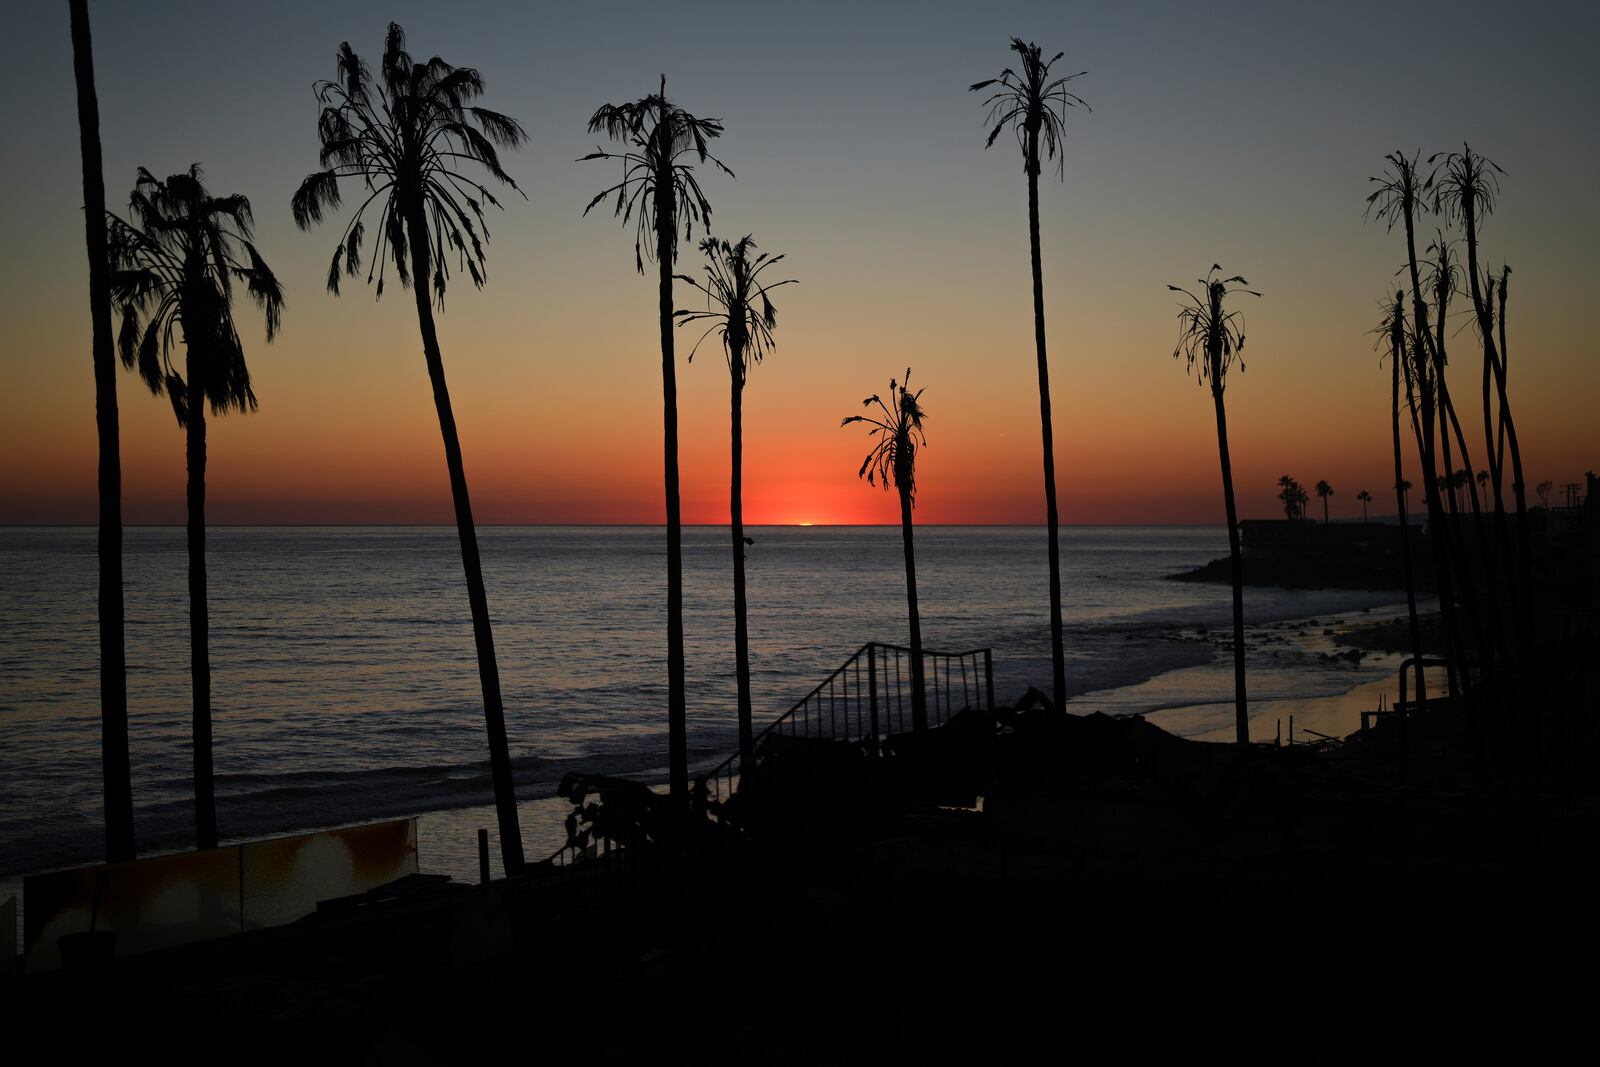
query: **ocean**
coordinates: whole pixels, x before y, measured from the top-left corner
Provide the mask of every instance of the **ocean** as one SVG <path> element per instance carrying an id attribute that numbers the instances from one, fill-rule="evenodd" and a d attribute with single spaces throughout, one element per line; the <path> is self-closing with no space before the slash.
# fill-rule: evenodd
<path id="1" fill-rule="evenodd" d="M 423 868 L 475 878 L 475 826 L 493 827 L 479 679 L 454 527 L 213 528 L 208 535 L 218 824 L 229 840 L 420 813 Z M 576 768 L 663 782 L 666 760 L 664 530 L 647 527 L 482 527 L 479 532 L 528 856 L 544 856 L 564 839 L 556 784 Z M 22 873 L 95 861 L 103 848 L 99 754 L 95 531 L 91 528 L 7 528 L 0 534 L 0 882 L 12 885 Z M 1165 726 L 1191 736 L 1232 736 L 1229 589 L 1164 577 L 1227 553 L 1222 527 L 1076 527 L 1062 530 L 1063 598 L 1072 711 L 1147 712 L 1183 708 Z M 785 710 L 868 640 L 906 644 L 905 585 L 898 527 L 755 527 L 747 560 L 756 728 Z M 186 558 L 182 528 L 137 528 L 126 531 L 126 621 L 133 785 L 140 852 L 192 846 Z M 915 537 L 925 646 L 950 651 L 992 647 L 999 699 L 1050 686 L 1045 539 L 1042 527 L 921 527 Z M 1357 612 L 1393 612 L 1397 593 L 1251 589 L 1246 594 L 1252 700 L 1330 696 L 1394 675 L 1395 662 L 1331 660 L 1323 625 Z M 736 747 L 730 546 L 724 527 L 690 527 L 683 532 L 690 761 L 705 768 Z"/>

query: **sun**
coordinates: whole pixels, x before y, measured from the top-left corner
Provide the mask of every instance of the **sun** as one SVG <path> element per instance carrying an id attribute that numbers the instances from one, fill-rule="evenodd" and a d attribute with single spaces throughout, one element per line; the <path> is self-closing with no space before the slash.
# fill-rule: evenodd
<path id="1" fill-rule="evenodd" d="M 815 523 L 808 521 L 802 521 L 797 524 L 798 526 L 803 527 L 812 527 Z"/>

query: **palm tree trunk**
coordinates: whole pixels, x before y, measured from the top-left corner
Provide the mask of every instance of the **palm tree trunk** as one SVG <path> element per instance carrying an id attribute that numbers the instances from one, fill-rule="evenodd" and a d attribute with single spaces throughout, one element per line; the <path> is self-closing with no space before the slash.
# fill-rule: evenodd
<path id="1" fill-rule="evenodd" d="M 1242 555 L 1228 443 L 1223 391 L 1214 384 L 1213 391 L 1230 550 L 1236 717 L 1236 740 L 1239 745 L 1249 745 L 1250 739 L 1247 706 L 1244 632 Z"/>
<path id="2" fill-rule="evenodd" d="M 926 732 L 928 725 L 925 679 L 915 567 L 912 508 L 909 491 L 901 488 L 900 496 L 903 543 L 906 573 L 911 653 L 912 701 L 913 730 L 918 733 Z"/>
<path id="3" fill-rule="evenodd" d="M 1392 417 L 1395 490 L 1400 523 L 1403 571 L 1406 589 L 1410 638 L 1413 657 L 1420 660 L 1422 653 L 1415 581 L 1411 552 L 1407 498 L 1403 485 L 1402 441 L 1400 415 L 1400 369 L 1403 353 L 1398 346 L 1392 346 L 1391 354 L 1392 370 Z M 1419 667 L 1418 676 L 1418 701 L 1426 699 L 1424 676 Z"/>
<path id="4" fill-rule="evenodd" d="M 742 766 L 748 769 L 753 759 L 753 723 L 750 678 L 746 593 L 744 528 L 742 512 L 742 425 L 743 351 L 731 353 L 731 469 L 730 510 L 733 559 L 738 731 Z"/>
<path id="5" fill-rule="evenodd" d="M 127 709 L 123 590 L 119 413 L 113 348 L 103 169 L 87 0 L 71 0 L 70 12 L 79 119 L 87 254 L 89 262 L 92 353 L 96 390 L 96 415 L 99 450 L 98 603 L 103 781 L 107 862 L 130 860 L 136 856 L 132 808 Z"/>
<path id="6" fill-rule="evenodd" d="M 193 704 L 192 723 L 193 769 L 197 849 L 217 848 L 218 838 L 213 771 L 209 647 L 208 584 L 206 559 L 205 480 L 207 457 L 205 397 L 192 353 L 187 366 L 186 436 L 187 440 L 188 502 L 187 535 L 192 688 Z"/>
<path id="7" fill-rule="evenodd" d="M 1037 366 L 1039 383 L 1044 477 L 1046 496 L 1053 693 L 1056 710 L 1064 710 L 1066 691 L 1059 552 L 1059 527 L 1053 441 L 1053 426 L 1045 327 L 1038 198 L 1038 130 L 1031 127 L 1027 132 L 1026 159 L 1030 248 Z"/>
<path id="8" fill-rule="evenodd" d="M 523 866 L 523 852 L 494 641 L 463 460 L 429 294 L 431 274 L 429 232 L 420 205 L 407 212 L 407 225 L 412 263 L 413 284 L 422 341 L 444 445 L 467 587 L 483 698 L 498 829 L 505 873 L 517 874 Z"/>
<path id="9" fill-rule="evenodd" d="M 687 762 L 685 661 L 683 629 L 681 528 L 678 449 L 678 427 L 672 277 L 676 208 L 671 173 L 657 176 L 655 209 L 659 287 L 660 346 L 662 355 L 664 468 L 668 580 L 669 796 L 675 807 L 686 810 L 689 800 Z"/>

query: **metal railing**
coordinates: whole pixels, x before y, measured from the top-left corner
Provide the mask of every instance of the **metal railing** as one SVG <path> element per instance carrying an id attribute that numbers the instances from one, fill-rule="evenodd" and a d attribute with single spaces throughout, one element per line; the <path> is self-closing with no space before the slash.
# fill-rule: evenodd
<path id="1" fill-rule="evenodd" d="M 864 645 L 832 674 L 754 737 L 753 754 L 759 762 L 776 744 L 788 739 L 862 742 L 873 756 L 879 754 L 884 739 L 913 730 L 911 649 L 873 642 Z M 944 724 L 963 710 L 994 710 L 992 650 L 980 649 L 954 653 L 923 649 L 927 724 L 930 728 Z M 737 752 L 698 778 L 697 789 L 705 803 L 721 804 L 736 792 L 743 769 L 741 753 Z"/>

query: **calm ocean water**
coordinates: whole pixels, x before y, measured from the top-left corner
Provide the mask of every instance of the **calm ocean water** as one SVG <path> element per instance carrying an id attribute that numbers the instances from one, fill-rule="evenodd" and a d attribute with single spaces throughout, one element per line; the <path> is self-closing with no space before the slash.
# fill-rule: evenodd
<path id="1" fill-rule="evenodd" d="M 225 837 L 249 837 L 424 812 L 424 853 L 471 872 L 471 826 L 492 826 L 479 685 L 454 528 L 217 528 L 209 532 L 215 749 L 220 824 Z M 487 527 L 479 530 L 519 792 L 532 857 L 560 838 L 556 783 L 578 767 L 661 781 L 665 767 L 664 534 L 659 528 Z M 10 528 L 0 538 L 0 877 L 97 859 L 101 846 L 94 530 Z M 1163 576 L 1226 554 L 1222 528 L 1096 528 L 1063 530 L 1063 582 L 1073 710 L 1139 711 L 1229 699 L 1232 677 L 1217 645 L 1229 624 L 1227 587 L 1169 582 Z M 748 570 L 754 699 L 758 727 L 791 704 L 867 640 L 907 641 L 899 528 L 782 528 L 753 528 Z M 192 839 L 184 531 L 141 527 L 126 534 L 127 644 L 136 825 L 141 850 L 180 849 Z M 926 645 L 948 651 L 993 646 L 1000 699 L 1049 682 L 1043 529 L 927 527 L 917 531 L 918 573 Z M 685 530 L 685 596 L 691 760 L 709 766 L 735 746 L 730 559 L 725 529 Z M 1252 696 L 1342 692 L 1374 676 L 1284 641 L 1251 645 Z M 1392 603 L 1395 594 L 1249 589 L 1246 613 L 1259 630 L 1290 620 Z M 1186 733 L 1227 724 L 1232 707 L 1221 702 L 1213 715 L 1188 716 Z"/>

